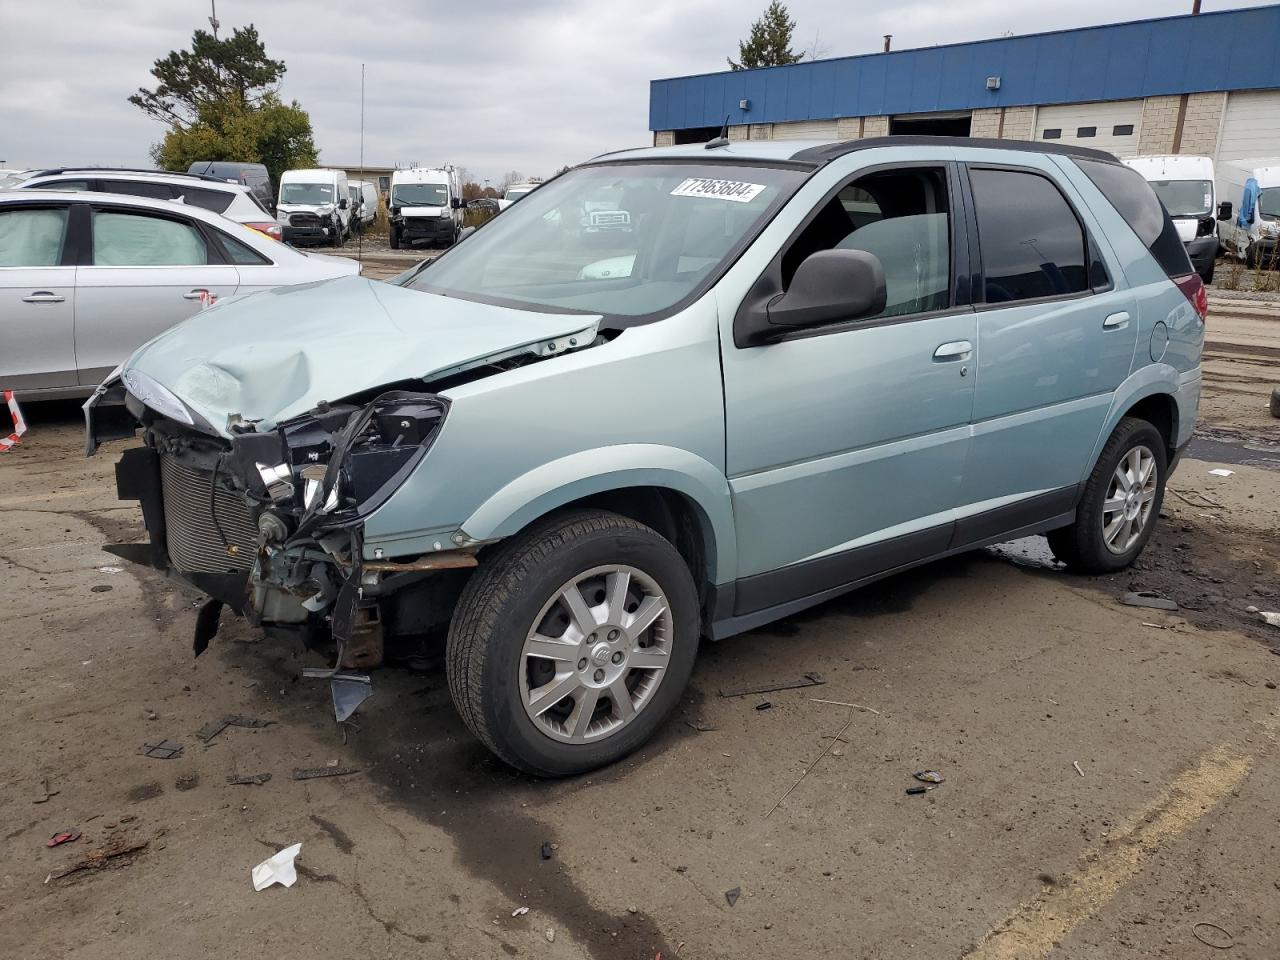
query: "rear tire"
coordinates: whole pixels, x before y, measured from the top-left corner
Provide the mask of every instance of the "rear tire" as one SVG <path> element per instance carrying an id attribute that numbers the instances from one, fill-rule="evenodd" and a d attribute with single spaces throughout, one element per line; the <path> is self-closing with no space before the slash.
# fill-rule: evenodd
<path id="1" fill-rule="evenodd" d="M 1128 417 L 1120 421 L 1104 448 L 1085 485 L 1073 525 L 1048 532 L 1049 546 L 1056 557 L 1075 572 L 1094 574 L 1113 572 L 1129 566 L 1141 552 L 1151 537 L 1163 500 L 1167 470 L 1166 441 L 1159 431 L 1146 420 Z"/>
<path id="2" fill-rule="evenodd" d="M 690 571 L 677 550 L 654 530 L 620 515 L 598 510 L 577 510 L 549 517 L 490 550 L 468 582 L 454 612 L 447 643 L 447 673 L 451 696 L 468 729 L 498 757 L 518 769 L 544 778 L 573 775 L 616 762 L 652 737 L 679 701 L 692 670 L 699 639 L 698 597 Z"/>

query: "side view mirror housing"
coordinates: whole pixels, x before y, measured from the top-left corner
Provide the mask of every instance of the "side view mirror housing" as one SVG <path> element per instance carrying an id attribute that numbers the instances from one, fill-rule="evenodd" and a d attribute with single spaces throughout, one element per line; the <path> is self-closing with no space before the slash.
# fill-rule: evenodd
<path id="1" fill-rule="evenodd" d="M 454 196 L 451 200 L 451 209 L 460 209 L 465 205 L 462 199 Z"/>
<path id="2" fill-rule="evenodd" d="M 790 332 L 874 316 L 883 311 L 887 300 L 886 284 L 882 265 L 876 256 L 866 251 L 835 249 L 814 252 L 800 264 L 786 292 L 761 299 L 747 309 L 742 330 L 744 345 L 768 343 Z"/>
<path id="3" fill-rule="evenodd" d="M 347 198 L 341 198 L 339 202 L 339 209 L 345 210 L 349 208 L 349 202 Z"/>
<path id="4" fill-rule="evenodd" d="M 1233 211 L 1233 204 L 1229 201 L 1224 201 L 1219 203 L 1217 213 L 1217 220 L 1221 222 L 1225 222 L 1232 219 Z"/>

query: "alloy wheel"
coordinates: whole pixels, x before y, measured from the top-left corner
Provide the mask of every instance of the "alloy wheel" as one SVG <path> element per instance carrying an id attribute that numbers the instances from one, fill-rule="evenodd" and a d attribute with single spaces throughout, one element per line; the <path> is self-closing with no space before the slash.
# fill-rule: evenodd
<path id="1" fill-rule="evenodd" d="M 1102 516 L 1103 540 L 1108 550 L 1115 554 L 1125 554 L 1143 533 L 1150 519 L 1158 484 L 1157 467 L 1154 455 L 1148 447 L 1140 445 L 1131 449 L 1116 466 L 1103 503 Z"/>

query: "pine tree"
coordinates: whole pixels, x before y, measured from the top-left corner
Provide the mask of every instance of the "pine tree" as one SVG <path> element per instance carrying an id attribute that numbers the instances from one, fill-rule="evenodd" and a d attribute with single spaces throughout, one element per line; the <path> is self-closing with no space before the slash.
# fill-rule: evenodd
<path id="1" fill-rule="evenodd" d="M 795 24 L 786 6 L 778 0 L 772 0 L 767 9 L 751 26 L 749 38 L 739 43 L 739 62 L 728 59 L 729 67 L 735 71 L 739 70 L 796 63 L 802 56 L 792 51 L 791 46 Z"/>

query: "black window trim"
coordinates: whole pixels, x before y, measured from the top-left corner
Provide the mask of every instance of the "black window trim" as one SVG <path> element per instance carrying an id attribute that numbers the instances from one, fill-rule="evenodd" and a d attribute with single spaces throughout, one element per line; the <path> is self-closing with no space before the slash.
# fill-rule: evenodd
<path id="1" fill-rule="evenodd" d="M 1013 164 L 962 161 L 962 179 L 973 224 L 973 276 L 974 308 L 977 312 L 1080 299 L 1097 295 L 1115 289 L 1112 272 L 1076 206 L 1052 173 L 1041 169 Z M 1031 174 L 1047 180 L 1063 198 L 1081 230 L 1085 239 L 1086 279 L 1092 279 L 1093 264 L 1099 263 L 1107 274 L 1106 285 L 1090 286 L 1081 291 L 1034 298 L 989 303 L 985 301 L 985 268 L 977 226 L 976 204 L 969 175 L 970 170 L 987 170 Z"/>
<path id="2" fill-rule="evenodd" d="M 42 266 L 20 265 L 9 267 L 0 267 L 0 270 L 30 270 L 53 269 L 78 266 L 79 246 L 75 226 L 75 210 L 77 203 L 73 193 L 68 193 L 67 200 L 45 199 L 33 199 L 27 200 L 15 198 L 0 205 L 0 212 L 21 209 L 50 209 L 62 207 L 68 208 L 68 214 L 65 226 L 60 259 L 58 263 Z"/>
<path id="3" fill-rule="evenodd" d="M 959 163 L 945 159 L 921 159 L 889 162 L 862 167 L 847 174 L 816 203 L 786 239 L 744 297 L 733 319 L 734 345 L 740 349 L 750 349 L 775 343 L 911 322 L 973 312 L 970 278 L 972 274 L 968 245 L 970 216 L 963 202 Z M 747 321 L 746 314 L 763 299 L 771 299 L 784 292 L 781 280 L 781 264 L 786 253 L 822 210 L 843 190 L 865 176 L 885 170 L 942 169 L 946 178 L 950 225 L 950 306 L 936 310 L 847 321 L 781 333 L 777 338 L 764 343 L 748 343 L 745 337 Z"/>
<path id="4" fill-rule="evenodd" d="M 126 269 L 172 268 L 206 266 L 236 266 L 229 262 L 220 243 L 214 243 L 207 231 L 213 228 L 197 218 L 186 216 L 177 210 L 161 210 L 122 203 L 105 203 L 88 200 L 81 204 L 90 210 L 85 222 L 84 251 L 79 266 L 92 267 L 100 266 L 93 263 L 93 245 L 92 214 L 98 212 L 126 212 L 179 223 L 194 228 L 205 243 L 208 257 L 206 264 L 149 264 L 129 265 Z"/>
<path id="5" fill-rule="evenodd" d="M 265 254 L 248 243 L 232 236 L 219 228 L 201 221 L 195 221 L 204 233 L 211 247 L 215 247 L 222 259 L 222 263 L 237 267 L 244 266 L 277 266 L 276 262 Z M 228 256 L 222 242 L 224 239 L 238 244 L 249 250 L 259 258 L 258 263 L 246 264 L 239 264 Z"/>

